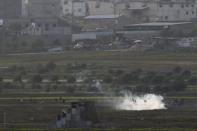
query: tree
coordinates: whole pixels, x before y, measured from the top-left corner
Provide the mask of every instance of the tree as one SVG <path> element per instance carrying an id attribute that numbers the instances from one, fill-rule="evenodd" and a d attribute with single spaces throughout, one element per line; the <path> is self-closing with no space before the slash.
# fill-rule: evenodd
<path id="1" fill-rule="evenodd" d="M 130 73 L 123 75 L 120 79 L 120 83 L 122 84 L 126 84 L 130 83 L 133 77 L 134 76 Z"/>
<path id="2" fill-rule="evenodd" d="M 57 65 L 53 62 L 50 62 L 46 64 L 46 68 L 48 71 L 52 71 L 55 70 L 55 69 Z"/>
<path id="3" fill-rule="evenodd" d="M 192 76 L 188 81 L 188 84 L 195 85 L 197 84 L 197 77 L 196 76 Z"/>
<path id="4" fill-rule="evenodd" d="M 41 65 L 43 64 L 38 64 L 36 67 L 36 72 L 40 74 L 43 74 L 48 72 L 48 71 L 45 66 Z"/>
<path id="5" fill-rule="evenodd" d="M 156 73 L 153 71 L 149 71 L 149 73 L 148 71 L 142 79 L 143 82 L 148 83 L 153 82 L 154 77 L 155 79 Z"/>
<path id="6" fill-rule="evenodd" d="M 182 68 L 179 66 L 178 66 L 174 68 L 173 71 L 175 74 L 180 74 L 182 72 Z"/>
<path id="7" fill-rule="evenodd" d="M 191 77 L 191 72 L 192 71 L 186 70 L 182 72 L 182 76 L 187 79 Z"/>
<path id="8" fill-rule="evenodd" d="M 68 93 L 74 93 L 75 91 L 75 87 L 73 86 L 69 86 L 65 88 L 65 91 Z"/>
<path id="9" fill-rule="evenodd" d="M 67 76 L 67 82 L 70 83 L 75 83 L 76 82 L 76 78 L 73 76 Z"/>
<path id="10" fill-rule="evenodd" d="M 22 76 L 23 75 L 19 74 L 15 76 L 14 79 L 15 82 L 20 82 L 21 84 L 22 80 Z"/>
<path id="11" fill-rule="evenodd" d="M 32 82 L 35 83 L 41 83 L 43 78 L 42 79 L 41 75 L 37 74 L 32 77 Z"/>
<path id="12" fill-rule="evenodd" d="M 159 75 L 160 76 L 156 76 L 154 77 L 152 82 L 156 84 L 161 84 L 163 82 L 164 78 L 163 76 Z"/>
<path id="13" fill-rule="evenodd" d="M 182 91 L 186 89 L 187 88 L 187 84 L 183 81 L 185 80 L 180 80 L 182 79 L 178 80 L 177 80 L 173 82 L 172 87 L 174 91 Z"/>
<path id="14" fill-rule="evenodd" d="M 113 75 L 115 71 L 113 69 L 109 69 L 108 72 L 108 73 Z"/>
<path id="15" fill-rule="evenodd" d="M 108 84 L 113 82 L 113 77 L 110 75 L 105 75 L 103 79 L 103 82 Z"/>
<path id="16" fill-rule="evenodd" d="M 54 75 L 51 77 L 51 81 L 55 83 L 57 83 L 59 79 L 60 78 L 56 75 Z"/>
<path id="17" fill-rule="evenodd" d="M 119 69 L 120 70 L 116 70 L 115 73 L 116 76 L 120 76 L 124 74 L 124 71 Z"/>

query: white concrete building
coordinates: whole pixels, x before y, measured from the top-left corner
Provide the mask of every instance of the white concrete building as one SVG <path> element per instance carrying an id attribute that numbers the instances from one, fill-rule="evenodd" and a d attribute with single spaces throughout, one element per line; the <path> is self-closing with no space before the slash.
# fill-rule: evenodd
<path id="1" fill-rule="evenodd" d="M 149 9 L 148 13 L 148 17 L 149 17 L 151 21 L 157 20 L 160 21 L 189 21 L 192 19 L 197 17 L 197 9 L 196 11 L 197 5 L 197 1 L 195 0 L 158 0 L 150 2 L 149 1 L 146 5 Z"/>
<path id="2" fill-rule="evenodd" d="M 189 21 L 192 19 L 197 17 L 197 1 L 195 0 L 115 0 L 117 1 L 111 0 L 88 0 L 89 14 L 92 15 L 109 15 L 116 14 L 123 15 L 121 14 L 127 15 L 132 19 L 134 19 L 139 20 L 134 17 L 137 17 L 143 20 L 150 21 Z"/>
<path id="3" fill-rule="evenodd" d="M 93 0 L 89 0 L 88 2 L 89 10 L 89 14 L 92 15 L 111 15 L 115 13 L 113 12 L 117 10 L 117 9 L 115 10 L 115 6 L 113 2 L 109 1 L 104 1 L 100 0 L 102 1 L 96 0 L 98 1 Z"/>
<path id="4" fill-rule="evenodd" d="M 84 0 L 61 0 L 61 10 L 62 14 L 61 15 L 63 16 L 72 15 L 76 17 L 82 17 L 86 16 L 88 11 L 88 7 L 86 1 Z"/>
<path id="5" fill-rule="evenodd" d="M 59 17 L 60 15 L 60 0 L 28 0 L 28 16 L 34 18 L 42 18 L 55 17 Z"/>

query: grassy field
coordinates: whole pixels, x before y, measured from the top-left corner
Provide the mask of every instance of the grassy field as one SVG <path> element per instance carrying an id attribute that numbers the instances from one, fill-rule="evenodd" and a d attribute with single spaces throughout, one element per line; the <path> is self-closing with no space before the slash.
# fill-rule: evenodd
<path id="1" fill-rule="evenodd" d="M 153 129 L 155 128 L 151 129 L 153 128 L 136 129 L 96 129 L 90 128 L 92 129 L 60 129 L 55 131 L 196 131 L 197 129 L 187 128 L 189 129 L 174 128 L 168 128 L 170 129 L 166 128 L 166 129 L 157 128 Z M 28 129 L 22 128 L 20 129 L 12 129 L 12 131 L 42 131 L 44 130 L 38 129 Z M 4 131 L 5 130 L 1 129 L 2 130 Z"/>
<path id="2" fill-rule="evenodd" d="M 115 51 L 110 52 L 104 51 L 91 52 L 89 51 L 70 51 L 59 54 L 42 54 L 32 55 L 28 54 L 24 55 L 12 55 L 0 56 L 0 67 L 5 67 L 14 65 L 35 66 L 35 64 L 43 64 L 47 63 L 51 61 L 56 63 L 58 65 L 64 65 L 75 62 L 78 63 L 95 64 L 99 66 L 100 65 L 107 68 L 113 67 L 114 68 L 127 69 L 132 70 L 136 69 L 141 68 L 145 70 L 166 71 L 172 70 L 176 66 L 180 66 L 185 69 L 188 69 L 192 71 L 192 73 L 197 74 L 197 53 L 154 53 L 150 52 L 140 53 L 125 52 Z M 159 131 L 157 130 L 166 131 L 196 131 L 197 125 L 197 119 L 196 117 L 197 113 L 196 109 L 189 109 L 184 110 L 170 110 L 164 111 L 142 112 L 129 112 L 107 111 L 99 112 L 100 120 L 104 122 L 109 122 L 110 121 L 117 125 L 121 122 L 123 122 L 119 125 L 127 128 L 129 124 L 133 129 L 126 129 L 132 131 Z M 39 116 L 39 114 L 44 114 L 43 116 L 41 115 L 39 119 L 35 119 L 36 124 L 44 120 L 50 122 L 55 119 L 56 115 L 63 107 L 64 109 L 64 104 L 58 100 L 63 99 L 67 102 L 74 101 L 93 101 L 109 99 L 113 99 L 115 97 L 91 96 L 75 96 L 63 94 L 33 94 L 1 94 L 0 97 L 0 112 L 8 111 L 10 116 L 10 113 L 15 112 L 17 120 L 25 120 L 21 122 L 17 121 L 19 123 L 23 123 L 25 121 L 32 122 L 28 119 L 32 116 Z M 184 99 L 187 101 L 197 101 L 197 96 L 193 95 L 176 94 L 166 97 L 169 99 Z M 188 91 L 192 91 L 196 90 L 196 87 L 188 87 Z M 97 130 L 99 131 L 104 129 L 89 129 L 90 131 Z M 3 117 L 1 112 L 0 117 L 0 122 L 2 121 Z M 80 129 L 68 129 L 71 131 L 77 131 Z M 15 130 L 32 130 L 30 129 L 12 129 Z M 54 104 L 54 106 L 48 108 L 49 104 Z M 22 113 L 24 119 L 20 118 Z M 23 102 L 20 102 L 20 99 L 23 99 Z M 47 106 L 41 102 L 45 102 Z M 56 104 L 60 104 L 57 108 Z M 116 130 L 114 129 L 108 129 L 111 130 Z M 126 130 L 124 129 L 118 129 L 121 130 Z M 10 119 L 8 115 L 8 120 Z"/>
<path id="3" fill-rule="evenodd" d="M 164 129 L 158 128 L 152 129 L 152 128 L 136 129 L 96 129 L 90 128 L 92 129 L 60 129 L 55 131 L 196 131 L 197 129 L 188 128 L 188 129 L 175 128 L 171 128 L 167 129 L 168 128 Z M 41 129 L 35 129 L 37 128 L 33 129 L 24 128 L 20 128 L 18 129 L 11 129 L 12 131 L 44 131 Z M 0 129 L 0 130 L 5 131 L 9 131 L 10 129 L 4 130 L 5 129 Z"/>
<path id="4" fill-rule="evenodd" d="M 112 52 L 102 51 L 95 52 L 85 51 L 81 52 L 83 51 L 76 52 L 71 51 L 60 54 L 48 54 L 26 55 L 18 55 L 8 56 L 10 55 L 0 57 L 0 66 L 19 65 L 29 65 L 41 63 L 45 63 L 51 61 L 53 61 L 58 64 L 61 65 L 74 62 L 83 63 L 95 63 L 100 65 L 109 66 L 133 68 L 153 69 L 156 70 L 173 68 L 175 66 L 179 65 L 186 68 L 190 69 L 194 71 L 197 71 L 197 53 L 149 53 L 151 52 L 143 53 L 121 52 L 116 51 Z"/>

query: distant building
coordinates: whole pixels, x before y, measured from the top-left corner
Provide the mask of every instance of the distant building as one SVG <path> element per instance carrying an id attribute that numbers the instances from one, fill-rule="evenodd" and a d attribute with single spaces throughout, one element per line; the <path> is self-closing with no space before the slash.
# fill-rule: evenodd
<path id="1" fill-rule="evenodd" d="M 22 15 L 22 0 L 0 0 L 0 19 L 5 19 L 20 18 Z"/>
<path id="2" fill-rule="evenodd" d="M 192 20 L 192 19 L 197 17 L 197 11 L 196 9 L 197 5 L 197 1 L 195 0 L 153 0 L 148 2 L 144 1 L 143 3 L 145 4 L 143 6 L 148 8 L 147 13 L 147 18 L 151 21 L 188 21 Z"/>
<path id="3" fill-rule="evenodd" d="M 32 18 L 44 18 L 59 17 L 60 15 L 60 0 L 29 0 L 28 3 L 28 16 Z"/>
<path id="4" fill-rule="evenodd" d="M 111 15 L 115 13 L 114 11 L 118 12 L 119 9 L 115 8 L 116 7 L 114 3 L 115 2 L 113 2 L 109 0 L 103 1 L 105 0 L 98 1 L 100 0 L 90 0 L 88 1 L 89 11 L 89 15 Z"/>
<path id="5" fill-rule="evenodd" d="M 111 14 L 120 15 L 124 15 L 131 19 L 132 19 L 133 23 L 147 22 L 160 21 L 189 21 L 197 17 L 197 9 L 196 11 L 197 5 L 197 1 L 195 0 L 87 0 L 89 15 L 113 15 Z"/>
<path id="6" fill-rule="evenodd" d="M 76 17 L 83 17 L 87 15 L 88 13 L 88 6 L 85 0 L 61 0 L 61 11 L 63 16 L 70 15 L 72 15 Z"/>
<path id="7" fill-rule="evenodd" d="M 135 39 L 146 40 L 150 38 L 151 39 L 155 37 L 158 37 L 162 35 L 161 33 L 164 31 L 174 32 L 174 34 L 170 34 L 171 37 L 176 37 L 180 34 L 178 33 L 186 33 L 184 34 L 191 32 L 192 29 L 195 24 L 196 23 L 188 22 L 150 22 L 152 23 L 147 23 L 133 24 L 125 26 L 124 27 L 123 31 L 119 33 L 123 33 L 128 39 Z M 167 34 L 166 38 L 168 35 L 167 33 L 166 36 Z M 177 36 L 173 36 L 176 35 L 178 35 Z M 166 34 L 162 34 L 164 35 Z"/>
<path id="8" fill-rule="evenodd" d="M 65 23 L 65 21 L 62 21 L 58 19 L 54 18 L 36 18 L 38 19 L 34 19 L 33 21 L 29 19 L 27 20 L 26 21 L 23 25 L 23 29 L 22 34 L 33 35 L 37 36 L 46 35 L 60 35 L 58 36 L 66 35 L 70 35 L 71 31 L 70 26 L 69 28 L 69 24 Z"/>
<path id="9" fill-rule="evenodd" d="M 85 22 L 86 28 L 85 26 L 86 30 L 90 29 L 89 30 L 107 29 L 113 29 L 117 27 L 119 23 L 118 23 L 121 18 L 121 16 L 117 15 L 90 15 L 86 17 L 85 18 Z"/>

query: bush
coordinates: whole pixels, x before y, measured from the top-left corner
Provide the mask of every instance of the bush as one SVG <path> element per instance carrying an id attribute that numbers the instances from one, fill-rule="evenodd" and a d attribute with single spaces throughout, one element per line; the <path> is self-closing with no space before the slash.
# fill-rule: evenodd
<path id="1" fill-rule="evenodd" d="M 163 76 L 156 76 L 154 77 L 152 82 L 155 84 L 161 84 L 163 82 L 164 78 Z"/>
<path id="2" fill-rule="evenodd" d="M 53 62 L 50 62 L 46 64 L 46 68 L 48 71 L 52 71 L 55 70 L 55 69 L 57 65 Z"/>
<path id="3" fill-rule="evenodd" d="M 188 84 L 195 85 L 197 84 L 197 77 L 195 76 L 192 77 L 188 80 Z"/>
<path id="4" fill-rule="evenodd" d="M 174 68 L 173 71 L 176 75 L 177 74 L 181 73 L 182 69 L 180 66 L 178 66 Z"/>
<path id="5" fill-rule="evenodd" d="M 51 77 L 51 81 L 57 83 L 59 79 L 60 78 L 56 75 L 54 75 Z"/>
<path id="6" fill-rule="evenodd" d="M 110 75 L 105 75 L 103 79 L 103 82 L 108 84 L 113 82 L 113 77 Z"/>
<path id="7" fill-rule="evenodd" d="M 73 76 L 68 76 L 67 78 L 67 82 L 70 83 L 75 83 L 76 82 L 76 78 Z"/>
<path id="8" fill-rule="evenodd" d="M 14 78 L 14 81 L 17 82 L 22 82 L 22 75 L 18 74 L 20 75 L 16 75 Z"/>
<path id="9" fill-rule="evenodd" d="M 122 84 L 126 84 L 130 83 L 133 77 L 132 74 L 127 74 L 123 75 L 120 79 L 120 83 Z"/>
<path id="10" fill-rule="evenodd" d="M 32 82 L 35 83 L 41 83 L 42 82 L 42 78 L 41 75 L 37 74 L 32 77 Z"/>
<path id="11" fill-rule="evenodd" d="M 182 91 L 186 89 L 187 88 L 187 84 L 183 81 L 185 80 L 176 80 L 174 83 L 173 81 L 172 88 L 174 91 Z"/>
<path id="12" fill-rule="evenodd" d="M 191 77 L 191 71 L 188 70 L 184 70 L 186 71 L 182 72 L 182 77 L 186 78 L 187 79 Z"/>

